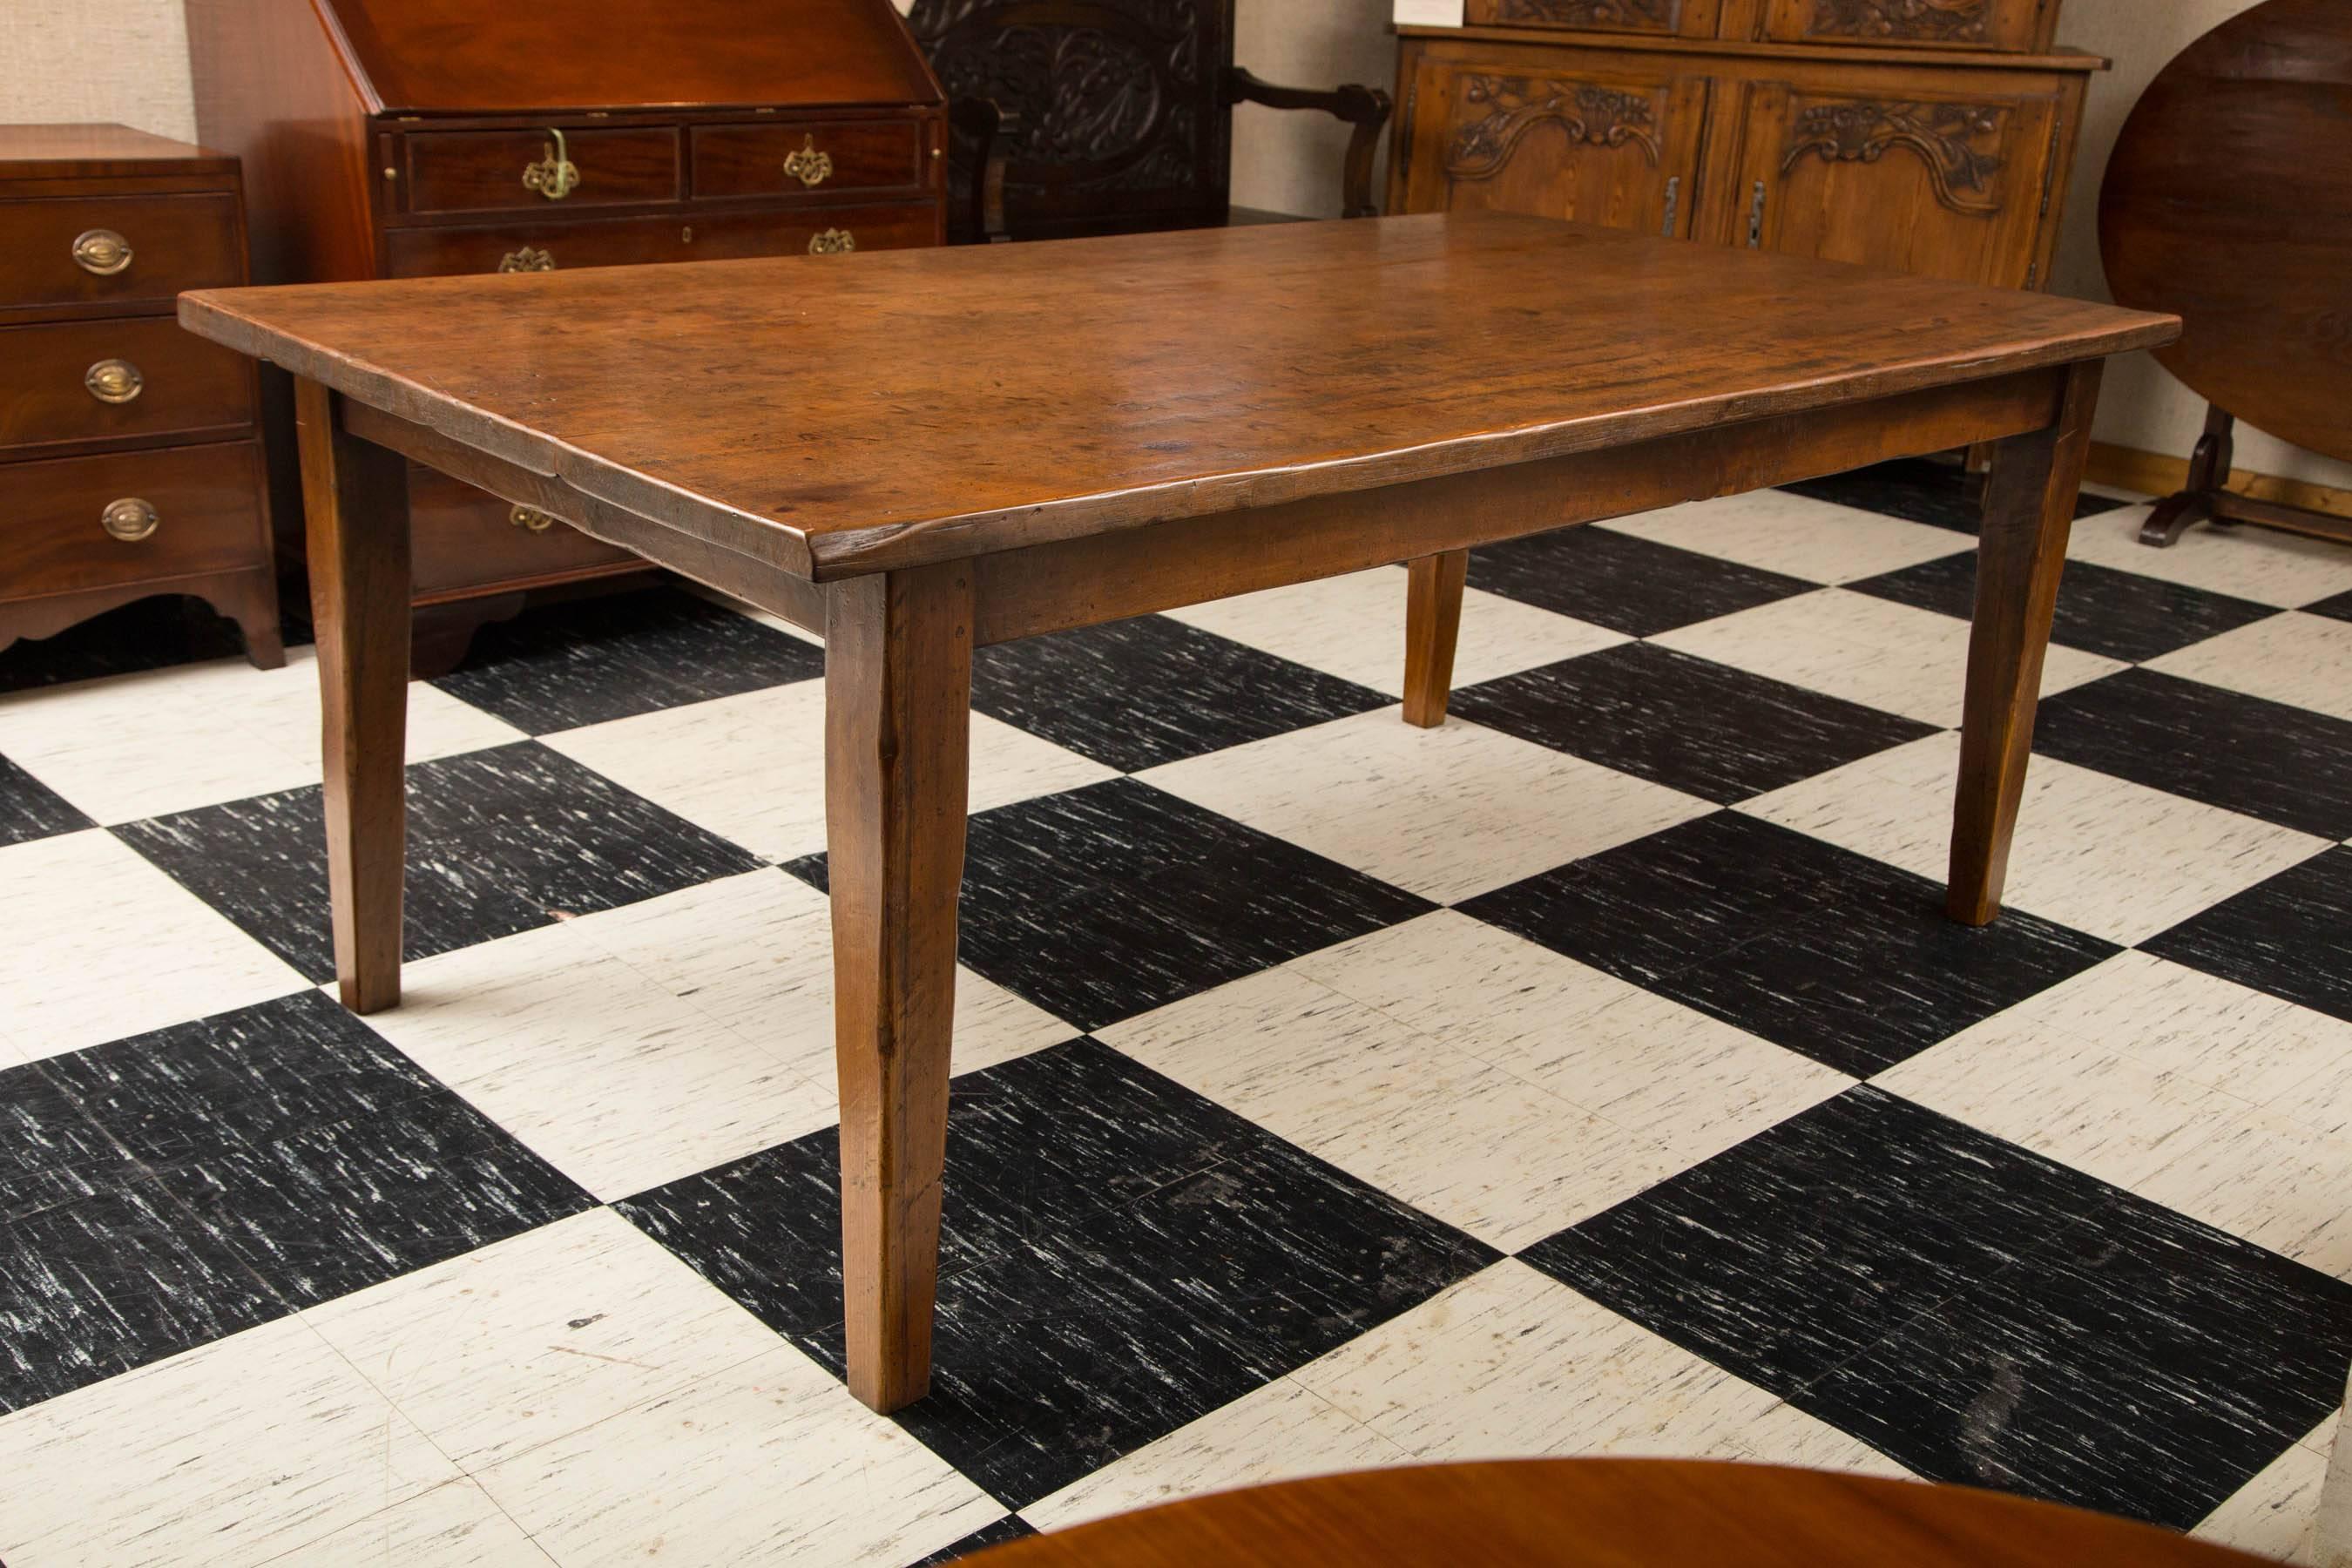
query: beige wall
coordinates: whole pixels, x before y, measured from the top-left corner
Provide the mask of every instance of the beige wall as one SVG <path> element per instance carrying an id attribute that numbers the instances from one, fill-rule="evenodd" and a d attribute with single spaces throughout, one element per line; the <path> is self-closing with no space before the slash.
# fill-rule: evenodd
<path id="1" fill-rule="evenodd" d="M 189 140 L 194 129 L 182 0 L 0 0 L 0 122 L 116 121 L 159 134 Z"/>

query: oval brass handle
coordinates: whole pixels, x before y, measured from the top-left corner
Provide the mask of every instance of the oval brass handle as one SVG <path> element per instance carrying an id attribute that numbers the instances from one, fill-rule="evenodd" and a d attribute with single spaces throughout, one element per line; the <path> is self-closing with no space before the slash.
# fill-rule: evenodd
<path id="1" fill-rule="evenodd" d="M 800 179 L 804 186 L 814 188 L 833 174 L 833 163 L 829 154 L 815 149 L 813 135 L 804 136 L 803 148 L 788 154 L 782 163 L 782 171 L 788 177 Z"/>
<path id="2" fill-rule="evenodd" d="M 84 384 L 90 395 L 100 402 L 112 405 L 127 404 L 136 399 L 143 389 L 143 376 L 135 365 L 121 358 L 109 358 L 91 364 L 86 372 Z"/>
<path id="3" fill-rule="evenodd" d="M 514 526 L 535 533 L 547 531 L 558 520 L 551 515 L 526 505 L 517 504 L 510 510 L 509 521 Z"/>
<path id="4" fill-rule="evenodd" d="M 110 229 L 95 228 L 82 233 L 72 242 L 71 252 L 74 261 L 86 271 L 95 276 L 111 276 L 120 273 L 129 267 L 133 258 L 132 249 L 121 235 Z"/>
<path id="5" fill-rule="evenodd" d="M 501 273 L 552 271 L 555 268 L 555 260 L 548 250 L 526 246 L 503 255 L 496 269 Z"/>
<path id="6" fill-rule="evenodd" d="M 856 248 L 854 236 L 850 231 L 837 228 L 829 228 L 812 237 L 807 247 L 809 255 L 839 254 L 852 252 Z"/>
<path id="7" fill-rule="evenodd" d="M 552 138 L 551 143 L 542 143 L 542 159 L 525 166 L 521 178 L 523 186 L 551 201 L 563 199 L 578 185 L 581 177 L 578 168 L 568 159 L 568 150 L 563 132 L 560 129 L 550 127 L 547 133 Z"/>
<path id="8" fill-rule="evenodd" d="M 137 542 L 153 535 L 160 524 L 160 517 L 155 508 L 144 499 L 131 497 L 114 500 L 102 510 L 100 521 L 103 531 L 115 540 L 125 542 Z"/>

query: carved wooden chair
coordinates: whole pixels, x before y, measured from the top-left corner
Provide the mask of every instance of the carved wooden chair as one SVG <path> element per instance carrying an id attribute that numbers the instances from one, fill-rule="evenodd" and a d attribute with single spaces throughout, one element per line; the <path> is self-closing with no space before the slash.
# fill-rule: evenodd
<path id="1" fill-rule="evenodd" d="M 1352 84 L 1327 91 L 1276 87 L 1233 65 L 1234 0 L 916 0 L 907 22 L 957 108 L 950 239 L 1028 238 L 1215 226 L 1277 217 L 1233 207 L 1230 199 L 1231 111 L 1241 101 L 1328 112 L 1354 128 L 1343 169 L 1343 216 L 1371 216 L 1373 157 L 1391 101 L 1382 89 Z M 1006 116 L 1001 131 L 992 126 L 990 105 Z"/>

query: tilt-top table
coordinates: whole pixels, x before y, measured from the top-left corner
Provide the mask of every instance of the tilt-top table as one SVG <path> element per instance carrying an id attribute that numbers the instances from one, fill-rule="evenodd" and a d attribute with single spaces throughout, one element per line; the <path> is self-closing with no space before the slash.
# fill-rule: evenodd
<path id="1" fill-rule="evenodd" d="M 184 325 L 295 374 L 325 723 L 326 813 L 341 995 L 362 1014 L 399 1000 L 410 559 L 404 457 L 488 489 L 822 633 L 826 646 L 826 766 L 849 1387 L 871 1407 L 893 1410 L 927 1391 L 947 1106 L 974 647 L 1408 561 L 1407 721 L 1443 720 L 1469 546 L 1926 452 L 1998 441 L 1980 544 L 1948 908 L 1970 924 L 1997 914 L 2052 616 L 2104 355 L 2170 342 L 2174 318 L 1512 216 L 1435 216 L 950 250 L 212 291 L 182 297 Z"/>

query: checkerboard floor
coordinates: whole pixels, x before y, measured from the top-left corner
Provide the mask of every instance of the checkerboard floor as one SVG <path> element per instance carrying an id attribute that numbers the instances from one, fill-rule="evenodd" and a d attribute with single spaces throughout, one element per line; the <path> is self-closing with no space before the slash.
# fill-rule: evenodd
<path id="1" fill-rule="evenodd" d="M 2252 530 L 2138 547 L 2139 505 L 2085 496 L 2003 921 L 1968 931 L 1937 912 L 1972 574 L 1969 508 L 1949 471 L 1915 463 L 1516 542 L 1474 561 L 1453 720 L 1427 733 L 1398 721 L 1404 575 L 1392 568 L 983 653 L 975 679 L 971 826 L 935 1393 L 892 1420 L 842 1389 L 817 648 L 792 632 L 676 589 L 543 609 L 486 634 L 466 669 L 412 691 L 409 1001 L 363 1022 L 331 1002 L 312 671 L 219 659 L 218 629 L 148 607 L 0 659 L 0 1548 L 7 1564 L 913 1563 L 1202 1489 L 1399 1461 L 1594 1452 L 1729 1456 L 1969 1482 L 2092 1506 L 2284 1554 L 2312 1510 L 2352 1333 L 2352 552 Z"/>

